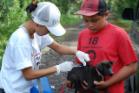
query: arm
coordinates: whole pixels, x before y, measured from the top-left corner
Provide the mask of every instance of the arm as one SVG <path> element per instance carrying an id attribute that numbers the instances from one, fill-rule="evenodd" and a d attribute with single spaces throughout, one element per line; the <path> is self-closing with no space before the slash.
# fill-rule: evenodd
<path id="1" fill-rule="evenodd" d="M 62 62 L 61 64 L 51 67 L 47 68 L 47 69 L 33 70 L 32 71 L 32 67 L 29 67 L 22 70 L 22 72 L 24 76 L 27 80 L 31 80 L 34 79 L 48 75 L 52 74 L 56 72 L 57 72 L 58 75 L 60 72 L 65 72 L 70 71 L 73 67 L 74 66 L 73 62 L 69 61 L 64 61 L 66 62 Z"/>
<path id="2" fill-rule="evenodd" d="M 67 46 L 62 45 L 54 41 L 51 45 L 48 46 L 60 54 L 74 55 L 76 54 L 76 50 L 72 49 Z"/>
<path id="3" fill-rule="evenodd" d="M 22 70 L 22 72 L 24 76 L 27 80 L 31 80 L 34 79 L 48 75 L 55 73 L 57 70 L 55 66 L 51 67 L 50 67 L 46 69 L 34 70 L 32 70 L 32 67 L 26 68 Z"/>
<path id="4" fill-rule="evenodd" d="M 69 46 L 66 46 L 59 44 L 58 43 L 54 41 L 51 45 L 48 46 L 60 54 L 72 55 L 76 55 L 76 56 L 85 67 L 86 63 L 86 62 L 90 61 L 89 55 L 88 54 L 81 51 L 77 51 L 68 47 Z"/>
<path id="5" fill-rule="evenodd" d="M 126 79 L 128 77 L 133 74 L 137 71 L 137 61 L 136 63 L 132 63 L 128 65 L 123 67 L 119 72 L 114 75 L 107 81 L 108 85 L 111 85 L 121 81 L 122 80 Z"/>
<path id="6" fill-rule="evenodd" d="M 136 72 L 137 70 L 137 62 L 135 62 L 130 64 L 126 66 L 125 66 L 121 69 L 120 69 L 118 73 L 114 74 L 109 80 L 105 81 L 97 82 L 93 82 L 99 87 L 97 88 L 101 88 L 100 89 L 108 87 L 123 80 L 125 79 Z"/>

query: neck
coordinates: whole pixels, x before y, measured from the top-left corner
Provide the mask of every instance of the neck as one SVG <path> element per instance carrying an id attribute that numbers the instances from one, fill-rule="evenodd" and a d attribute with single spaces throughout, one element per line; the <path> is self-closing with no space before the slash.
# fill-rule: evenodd
<path id="1" fill-rule="evenodd" d="M 35 29 L 34 26 L 35 28 L 35 23 L 31 20 L 27 21 L 24 25 L 24 26 L 27 30 L 30 37 L 30 38 L 34 38 Z"/>
<path id="2" fill-rule="evenodd" d="M 101 28 L 97 30 L 100 31 L 105 28 L 108 24 L 108 21 L 103 22 L 105 23 L 100 27 Z"/>

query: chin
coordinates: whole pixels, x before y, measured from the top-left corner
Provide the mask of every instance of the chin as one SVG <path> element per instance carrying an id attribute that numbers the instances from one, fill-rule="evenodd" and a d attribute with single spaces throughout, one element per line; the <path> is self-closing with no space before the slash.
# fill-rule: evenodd
<path id="1" fill-rule="evenodd" d="M 98 30 L 96 29 L 88 29 L 92 32 L 98 32 Z"/>

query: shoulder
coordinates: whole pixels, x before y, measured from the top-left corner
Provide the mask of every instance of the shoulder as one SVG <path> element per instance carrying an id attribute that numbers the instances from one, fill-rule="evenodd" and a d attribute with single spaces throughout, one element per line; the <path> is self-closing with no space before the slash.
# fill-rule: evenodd
<path id="1" fill-rule="evenodd" d="M 125 31 L 125 29 L 119 26 L 112 24 L 110 24 L 110 28 L 112 28 L 115 32 L 120 33 L 127 33 L 127 31 Z"/>
<path id="2" fill-rule="evenodd" d="M 118 26 L 114 25 L 112 25 L 112 31 L 113 29 L 112 34 L 113 32 L 112 36 L 115 37 L 117 42 L 120 43 L 120 41 L 123 45 L 124 42 L 130 42 L 131 43 L 132 42 L 130 36 L 129 36 L 127 31 L 124 29 Z"/>
<path id="3" fill-rule="evenodd" d="M 29 38 L 29 36 L 25 28 L 24 27 L 20 27 L 17 29 L 16 30 L 11 36 L 11 38 L 24 39 Z"/>
<path id="4" fill-rule="evenodd" d="M 30 38 L 25 28 L 23 27 L 19 27 L 11 36 L 9 40 L 9 44 L 10 43 L 18 45 L 26 45 L 30 43 Z"/>
<path id="5" fill-rule="evenodd" d="M 112 25 L 111 23 L 109 28 L 113 31 L 112 32 L 119 37 L 122 37 L 120 36 L 124 37 L 128 37 L 128 35 L 127 31 L 123 28 L 113 24 Z"/>

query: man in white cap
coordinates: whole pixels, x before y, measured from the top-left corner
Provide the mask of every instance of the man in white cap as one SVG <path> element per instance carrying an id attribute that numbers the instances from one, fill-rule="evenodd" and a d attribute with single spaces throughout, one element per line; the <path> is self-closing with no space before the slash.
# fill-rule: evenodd
<path id="1" fill-rule="evenodd" d="M 59 10 L 53 3 L 49 2 L 42 2 L 38 3 L 38 4 L 33 2 L 33 3 L 28 6 L 27 9 L 28 12 L 31 13 L 32 18 L 19 27 L 11 36 L 8 43 L 3 57 L 0 80 L 1 80 L 1 84 L 4 89 L 6 93 L 29 93 L 32 86 L 32 80 L 38 78 L 51 74 L 55 73 L 66 72 L 72 69 L 73 65 L 73 62 L 69 62 L 67 61 L 55 66 L 47 68 L 48 69 L 38 69 L 40 63 L 41 55 L 41 49 L 46 47 L 47 46 L 51 48 L 57 52 L 61 54 L 76 55 L 76 57 L 84 64 L 82 65 L 86 65 L 86 62 L 89 61 L 89 57 L 86 53 L 79 51 L 73 50 L 67 47 L 57 43 L 52 37 L 48 34 L 49 32 L 56 36 L 60 36 L 64 34 L 65 33 L 65 29 L 61 26 L 60 21 L 60 12 Z"/>

